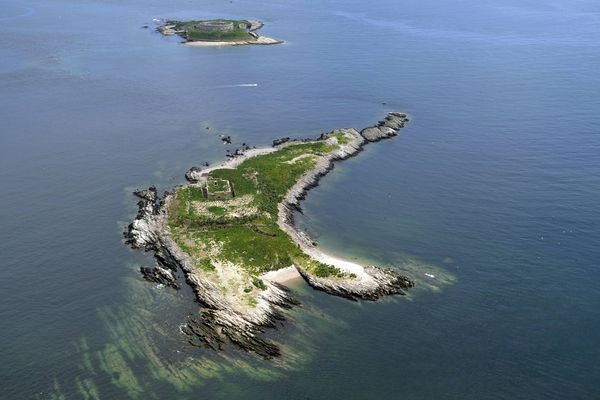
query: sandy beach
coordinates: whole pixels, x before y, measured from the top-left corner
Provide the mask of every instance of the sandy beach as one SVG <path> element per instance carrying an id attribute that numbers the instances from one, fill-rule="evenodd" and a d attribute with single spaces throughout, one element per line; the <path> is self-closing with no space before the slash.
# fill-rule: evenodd
<path id="1" fill-rule="evenodd" d="M 186 46 L 197 47 L 221 47 L 230 46 L 253 45 L 271 45 L 284 43 L 283 41 L 268 37 L 264 36 L 260 36 L 257 40 L 253 41 L 188 41 L 184 43 Z"/>
<path id="2" fill-rule="evenodd" d="M 262 279 L 277 283 L 284 284 L 287 282 L 298 279 L 302 279 L 302 278 L 295 266 L 291 266 L 274 271 L 270 271 L 262 275 L 261 278 Z"/>

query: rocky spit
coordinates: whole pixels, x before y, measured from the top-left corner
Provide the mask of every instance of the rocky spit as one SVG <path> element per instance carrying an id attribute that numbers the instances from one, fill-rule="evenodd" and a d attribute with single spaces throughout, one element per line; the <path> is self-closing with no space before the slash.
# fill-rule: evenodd
<path id="1" fill-rule="evenodd" d="M 157 264 L 153 267 L 141 267 L 140 271 L 146 280 L 178 289 L 177 272 L 181 270 L 187 283 L 191 286 L 201 307 L 199 315 L 191 317 L 182 329 L 193 345 L 205 346 L 221 351 L 229 341 L 244 350 L 253 352 L 265 358 L 272 358 L 280 355 L 280 350 L 275 344 L 260 337 L 265 328 L 275 327 L 277 322 L 285 320 L 280 311 L 298 304 L 286 287 L 264 277 L 266 290 L 261 291 L 256 307 L 242 309 L 225 295 L 193 265 L 191 257 L 178 247 L 168 233 L 167 221 L 169 205 L 177 188 L 160 197 L 155 187 L 133 192 L 139 198 L 137 215 L 124 234 L 126 241 L 131 247 L 153 252 Z M 375 126 L 364 129 L 359 132 L 351 128 L 336 130 L 344 132 L 352 138 L 348 143 L 341 144 L 338 150 L 321 158 L 314 169 L 310 170 L 292 187 L 279 205 L 278 224 L 305 252 L 317 260 L 333 265 L 356 277 L 352 279 L 319 278 L 297 267 L 299 273 L 310 286 L 318 290 L 353 300 L 375 300 L 385 295 L 404 294 L 404 290 L 414 286 L 413 280 L 394 271 L 371 266 L 363 266 L 332 257 L 320 251 L 317 244 L 295 227 L 293 215 L 309 189 L 318 185 L 319 179 L 330 171 L 336 162 L 358 154 L 366 144 L 393 137 L 409 121 L 405 113 L 390 113 Z M 236 155 L 225 162 L 211 167 L 193 167 L 185 174 L 191 185 L 203 181 L 211 170 L 221 168 L 234 168 L 248 158 L 268 153 L 298 141 L 287 138 L 274 140 L 274 148 L 236 150 Z M 316 140 L 335 141 L 333 134 L 324 134 Z"/>

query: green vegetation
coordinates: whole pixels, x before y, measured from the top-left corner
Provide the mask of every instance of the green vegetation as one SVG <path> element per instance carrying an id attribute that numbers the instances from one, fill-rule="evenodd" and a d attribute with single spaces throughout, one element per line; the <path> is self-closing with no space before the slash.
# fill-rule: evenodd
<path id="1" fill-rule="evenodd" d="M 208 211 L 217 216 L 223 216 L 226 214 L 227 210 L 226 208 L 217 206 L 210 206 L 206 209 L 208 209 Z"/>
<path id="2" fill-rule="evenodd" d="M 228 181 L 223 179 L 219 179 L 209 178 L 208 183 L 208 187 L 209 193 L 214 193 L 229 192 L 230 190 L 229 182 Z"/>
<path id="3" fill-rule="evenodd" d="M 192 41 L 252 41 L 257 40 L 248 32 L 249 22 L 245 20 L 231 20 L 219 19 L 217 20 L 204 20 L 184 21 L 168 21 L 167 24 L 172 24 L 177 32 L 186 39 Z"/>
<path id="4" fill-rule="evenodd" d="M 339 144 L 342 145 L 348 144 L 350 141 L 348 137 L 342 132 L 335 132 L 334 135 L 336 138 Z"/>
<path id="5" fill-rule="evenodd" d="M 208 274 L 225 274 L 218 268 L 232 268 L 238 265 L 243 271 L 238 292 L 245 299 L 250 291 L 267 289 L 258 276 L 266 272 L 296 265 L 319 277 L 340 278 L 354 278 L 352 274 L 345 273 L 333 266 L 321 263 L 306 255 L 277 224 L 278 211 L 277 207 L 288 191 L 303 174 L 314 167 L 318 157 L 336 150 L 340 146 L 320 141 L 289 145 L 270 153 L 247 159 L 235 169 L 220 169 L 209 172 L 208 186 L 223 189 L 223 182 L 230 183 L 235 192 L 235 197 L 216 200 L 205 195 L 203 188 L 198 186 L 189 186 L 179 189 L 170 207 L 168 221 L 171 234 L 178 245 L 191 256 L 199 269 Z M 339 144 L 349 140 L 341 131 L 335 134 Z M 231 294 L 231 284 L 223 288 Z M 248 305 L 254 302 L 245 300 Z"/>
<path id="6" fill-rule="evenodd" d="M 215 268 L 209 258 L 205 257 L 198 260 L 197 265 L 199 267 L 203 270 L 207 272 L 215 271 Z"/>

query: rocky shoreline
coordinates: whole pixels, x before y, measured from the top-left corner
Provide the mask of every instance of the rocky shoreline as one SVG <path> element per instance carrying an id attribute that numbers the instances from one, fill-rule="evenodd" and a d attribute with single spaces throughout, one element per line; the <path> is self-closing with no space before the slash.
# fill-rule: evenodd
<path id="1" fill-rule="evenodd" d="M 272 327 L 283 318 L 279 310 L 297 305 L 287 288 L 264 276 L 266 289 L 261 292 L 256 308 L 241 310 L 193 265 L 191 257 L 178 247 L 170 236 L 167 224 L 168 210 L 177 187 L 160 198 L 155 187 L 134 192 L 139 199 L 137 216 L 124 233 L 127 242 L 131 247 L 153 252 L 157 265 L 153 267 L 142 267 L 140 271 L 146 280 L 179 289 L 176 273 L 181 269 L 186 281 L 192 288 L 201 307 L 201 314 L 190 318 L 181 331 L 188 335 L 190 344 L 206 346 L 220 351 L 228 341 L 244 350 L 253 352 L 265 358 L 277 357 L 281 352 L 276 345 L 259 337 L 265 328 Z M 395 136 L 408 120 L 407 115 L 400 113 L 390 113 L 375 126 L 358 131 L 351 129 L 338 130 L 353 138 L 340 146 L 338 150 L 325 156 L 292 187 L 278 207 L 278 225 L 306 253 L 315 259 L 334 266 L 357 277 L 353 279 L 319 278 L 297 267 L 298 272 L 312 288 L 353 300 L 375 300 L 385 295 L 404 294 L 404 290 L 414 286 L 414 281 L 393 271 L 370 266 L 366 267 L 329 256 L 318 249 L 317 244 L 295 227 L 293 214 L 308 191 L 317 185 L 320 178 L 331 170 L 335 162 L 358 154 L 366 144 Z M 185 174 L 191 185 L 203 181 L 211 170 L 222 168 L 234 168 L 248 158 L 275 151 L 284 146 L 293 145 L 296 141 L 285 138 L 274 141 L 274 147 L 236 152 L 236 156 L 223 163 L 208 168 L 195 166 Z M 330 140 L 333 134 L 323 134 L 318 140 Z"/>

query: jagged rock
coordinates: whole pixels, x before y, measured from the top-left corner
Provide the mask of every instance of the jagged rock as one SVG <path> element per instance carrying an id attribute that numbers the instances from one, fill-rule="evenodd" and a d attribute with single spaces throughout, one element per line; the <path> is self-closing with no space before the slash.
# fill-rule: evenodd
<path id="1" fill-rule="evenodd" d="M 376 142 L 380 140 L 392 137 L 397 135 L 397 131 L 404 127 L 405 124 L 408 120 L 406 114 L 392 112 L 387 115 L 384 120 L 378 122 L 376 126 L 363 129 L 360 133 L 368 142 Z"/>
<path id="2" fill-rule="evenodd" d="M 250 32 L 255 31 L 261 29 L 264 25 L 265 24 L 261 21 L 257 20 L 250 20 L 248 21 L 249 25 L 248 28 Z"/>
<path id="3" fill-rule="evenodd" d="M 151 282 L 153 282 L 178 289 L 181 287 L 177 282 L 175 275 L 170 269 L 163 268 L 159 266 L 155 267 L 141 267 L 140 271 L 143 276 L 143 278 Z"/>
<path id="4" fill-rule="evenodd" d="M 144 200 L 152 202 L 156 201 L 157 197 L 157 190 L 155 186 L 152 186 L 147 189 L 137 190 L 133 192 L 134 195 Z"/>
<path id="5" fill-rule="evenodd" d="M 284 138 L 280 138 L 273 140 L 272 144 L 273 146 L 274 147 L 278 146 L 282 144 L 290 141 L 292 139 L 289 137 L 282 137 Z"/>
<path id="6" fill-rule="evenodd" d="M 231 144 L 232 142 L 231 136 L 222 134 L 221 136 L 220 134 L 220 138 L 224 144 Z"/>
<path id="7" fill-rule="evenodd" d="M 199 166 L 195 166 L 191 168 L 185 173 L 185 179 L 191 183 L 195 183 L 199 181 L 203 170 L 205 169 Z M 208 166 L 207 163 L 205 163 L 205 166 Z"/>
<path id="8" fill-rule="evenodd" d="M 307 282 L 313 288 L 330 294 L 346 298 L 354 301 L 361 300 L 365 300 L 374 301 L 386 295 L 405 295 L 405 290 L 415 286 L 414 281 L 407 277 L 391 270 L 385 270 L 375 267 L 366 267 L 365 269 L 376 282 L 376 286 L 370 285 L 363 286 L 355 285 L 350 286 L 346 283 L 336 279 L 320 278 L 310 275 L 305 270 L 297 269 Z"/>

